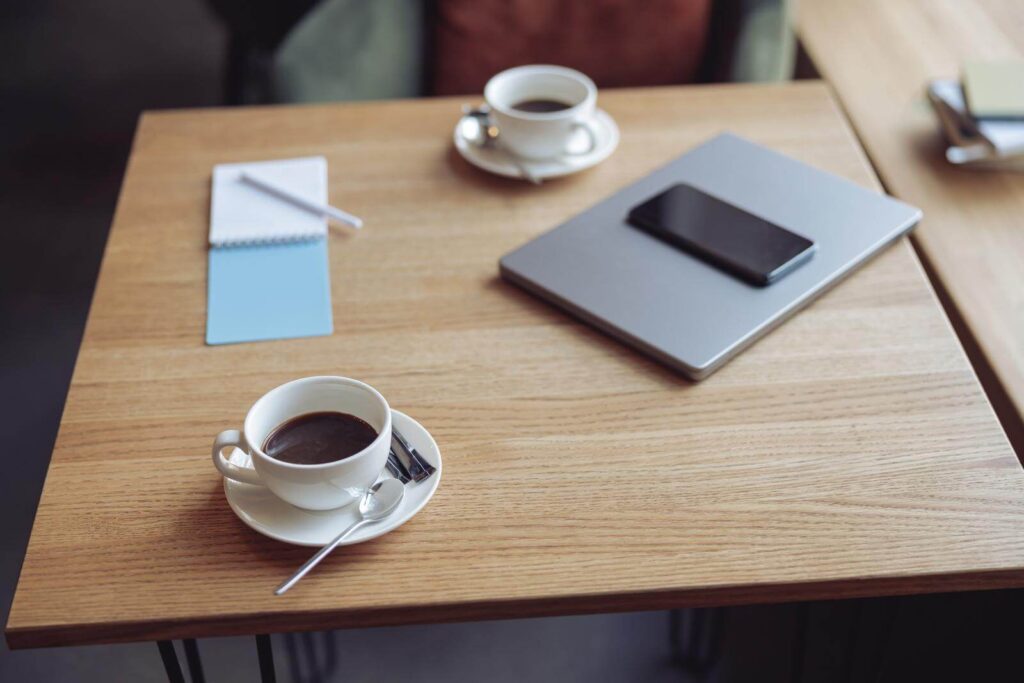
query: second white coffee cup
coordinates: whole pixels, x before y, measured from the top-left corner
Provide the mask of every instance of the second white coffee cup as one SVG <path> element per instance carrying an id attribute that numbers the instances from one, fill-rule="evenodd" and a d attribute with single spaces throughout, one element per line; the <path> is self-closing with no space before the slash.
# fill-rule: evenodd
<path id="1" fill-rule="evenodd" d="M 484 97 L 491 109 L 494 122 L 498 126 L 501 145 L 510 152 L 527 159 L 547 159 L 563 155 L 586 153 L 595 146 L 596 137 L 592 127 L 592 120 L 596 108 L 597 88 L 590 78 L 578 71 L 564 67 L 551 65 L 529 65 L 509 69 L 493 76 L 485 86 Z M 524 104 L 539 101 L 558 103 L 564 106 L 554 111 L 528 111 L 523 108 Z M 569 149 L 570 142 L 580 130 L 589 138 L 589 149 L 578 151 Z"/>
<path id="2" fill-rule="evenodd" d="M 245 418 L 242 430 L 224 430 L 214 441 L 212 453 L 214 465 L 223 476 L 238 482 L 265 486 L 278 497 L 297 507 L 313 510 L 326 510 L 338 508 L 357 500 L 374 482 L 386 465 L 391 440 L 392 418 L 390 407 L 382 395 L 372 387 L 358 380 L 332 376 L 318 376 L 291 381 L 268 392 L 253 404 Z M 289 463 L 269 457 L 261 448 L 267 438 L 276 428 L 295 417 L 315 412 L 338 412 L 353 415 L 368 423 L 377 433 L 377 437 L 362 451 L 338 461 L 311 465 Z M 252 468 L 239 466 L 227 460 L 223 450 L 237 447 L 251 455 Z"/>

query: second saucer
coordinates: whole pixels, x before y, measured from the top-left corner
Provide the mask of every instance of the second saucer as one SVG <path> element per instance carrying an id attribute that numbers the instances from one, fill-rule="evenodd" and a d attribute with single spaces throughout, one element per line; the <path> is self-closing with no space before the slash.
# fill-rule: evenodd
<path id="1" fill-rule="evenodd" d="M 619 142 L 619 130 L 613 118 L 605 111 L 599 109 L 594 112 L 592 123 L 595 138 L 593 148 L 585 154 L 561 156 L 550 159 L 538 160 L 517 159 L 518 163 L 526 166 L 531 174 L 542 180 L 569 175 L 593 167 L 608 158 L 615 150 Z M 457 151 L 468 162 L 478 168 L 503 177 L 524 179 L 510 152 L 500 148 L 486 148 L 473 144 L 463 133 L 464 116 L 457 122 L 453 135 L 453 141 Z M 580 146 L 586 144 L 585 135 L 582 131 L 578 134 Z M 572 141 L 569 148 L 578 143 Z"/>

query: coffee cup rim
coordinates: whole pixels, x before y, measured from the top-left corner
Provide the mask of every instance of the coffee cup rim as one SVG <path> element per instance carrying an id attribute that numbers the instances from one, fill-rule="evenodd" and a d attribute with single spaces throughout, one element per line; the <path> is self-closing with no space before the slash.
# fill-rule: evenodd
<path id="1" fill-rule="evenodd" d="M 485 85 L 484 92 L 484 99 L 491 108 L 508 117 L 531 121 L 555 120 L 573 117 L 586 108 L 596 105 L 597 89 L 595 83 L 585 74 L 575 69 L 558 65 L 542 64 L 532 64 L 519 66 L 506 69 L 492 76 Z M 586 88 L 587 94 L 585 98 L 568 108 L 553 112 L 528 112 L 520 111 L 496 101 L 492 96 L 493 90 L 499 80 L 509 78 L 519 74 L 528 74 L 532 72 L 555 73 L 569 77 L 580 82 Z"/>
<path id="2" fill-rule="evenodd" d="M 390 406 L 382 394 L 370 385 L 355 379 L 339 376 L 313 376 L 292 380 L 267 391 L 250 407 L 243 422 L 243 435 L 246 443 L 249 447 L 251 457 L 257 456 L 277 467 L 305 471 L 330 468 L 343 463 L 349 463 L 362 458 L 372 451 L 386 438 L 390 442 L 392 417 Z M 325 463 L 309 464 L 291 463 L 273 458 L 262 451 L 262 443 L 256 445 L 250 438 L 250 422 L 255 411 L 266 400 L 271 400 L 271 396 L 297 384 L 319 384 L 342 384 L 348 386 L 354 386 L 367 392 L 382 405 L 385 411 L 385 428 L 381 429 L 376 438 L 363 449 L 345 458 Z"/>

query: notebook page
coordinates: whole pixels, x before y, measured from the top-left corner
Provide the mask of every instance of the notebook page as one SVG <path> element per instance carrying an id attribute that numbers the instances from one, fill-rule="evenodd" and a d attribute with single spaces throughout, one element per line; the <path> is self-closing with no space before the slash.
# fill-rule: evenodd
<path id="1" fill-rule="evenodd" d="M 326 237 L 327 223 L 325 218 L 270 195 L 241 181 L 240 176 L 243 171 L 269 183 L 321 204 L 327 204 L 327 161 L 322 156 L 258 162 L 221 164 L 213 168 L 209 242 L 212 247 L 218 247 L 300 241 Z"/>

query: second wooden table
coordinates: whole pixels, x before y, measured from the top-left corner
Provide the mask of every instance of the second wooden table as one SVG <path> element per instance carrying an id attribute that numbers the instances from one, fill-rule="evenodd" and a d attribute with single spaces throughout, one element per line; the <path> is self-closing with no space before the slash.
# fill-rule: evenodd
<path id="1" fill-rule="evenodd" d="M 1006 428 L 1024 460 L 1024 197 L 1024 173 L 954 166 L 945 161 L 939 124 L 923 93 L 930 78 L 958 78 L 961 65 L 968 60 L 1019 58 L 1024 55 L 1024 4 L 1017 0 L 800 0 L 800 35 L 817 67 L 835 89 L 885 185 L 894 195 L 923 209 L 925 218 L 912 238 L 927 261 L 972 346 L 972 354 Z"/>

